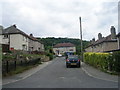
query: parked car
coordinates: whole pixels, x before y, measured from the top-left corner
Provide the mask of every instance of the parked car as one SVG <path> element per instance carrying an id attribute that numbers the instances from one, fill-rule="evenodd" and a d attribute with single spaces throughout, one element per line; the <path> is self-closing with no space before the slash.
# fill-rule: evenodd
<path id="1" fill-rule="evenodd" d="M 79 56 L 75 56 L 71 55 L 73 56 L 68 56 L 68 58 L 66 60 L 66 66 L 67 68 L 71 66 L 75 66 L 80 67 L 81 65 L 81 60 L 77 57 Z"/>
<path id="2" fill-rule="evenodd" d="M 62 57 L 62 55 L 60 54 L 58 54 L 58 57 Z"/>

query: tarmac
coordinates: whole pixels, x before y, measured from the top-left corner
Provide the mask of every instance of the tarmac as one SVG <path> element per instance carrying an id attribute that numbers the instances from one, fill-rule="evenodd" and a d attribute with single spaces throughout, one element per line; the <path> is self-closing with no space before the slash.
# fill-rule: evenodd
<path id="1" fill-rule="evenodd" d="M 93 67 L 88 65 L 83 62 L 81 62 L 81 67 L 83 71 L 91 77 L 93 77 L 99 79 L 105 80 L 109 81 L 118 82 L 118 76 L 116 75 L 111 75 L 107 73 L 101 71 Z M 38 66 L 26 71 L 22 73 L 7 77 L 2 78 L 2 85 L 3 85 L 15 82 L 21 80 L 25 79 L 25 78 L 29 77 L 41 69 L 45 67 L 49 64 L 51 64 L 54 60 L 53 61 L 45 62 L 42 63 L 44 64 L 41 64 Z"/>

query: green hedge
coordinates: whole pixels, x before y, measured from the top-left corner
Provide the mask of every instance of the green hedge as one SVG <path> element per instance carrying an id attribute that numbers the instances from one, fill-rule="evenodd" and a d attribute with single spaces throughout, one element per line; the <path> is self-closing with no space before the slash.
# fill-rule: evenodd
<path id="1" fill-rule="evenodd" d="M 53 54 L 51 53 L 47 53 L 46 57 L 47 55 L 50 59 L 51 61 L 53 58 Z"/>
<path id="2" fill-rule="evenodd" d="M 109 71 L 119 72 L 120 70 L 120 62 L 119 64 L 120 60 L 119 62 L 120 56 L 120 52 L 110 53 L 94 53 L 88 52 L 90 53 L 86 52 L 88 53 L 84 53 L 84 59 L 85 63 L 87 63 L 93 66 L 102 70 L 106 71 L 110 70 Z"/>
<path id="3" fill-rule="evenodd" d="M 113 62 L 111 63 L 114 63 L 114 67 L 113 68 L 114 70 L 120 73 L 120 51 L 116 52 L 114 52 L 113 55 L 113 61 L 112 59 Z"/>

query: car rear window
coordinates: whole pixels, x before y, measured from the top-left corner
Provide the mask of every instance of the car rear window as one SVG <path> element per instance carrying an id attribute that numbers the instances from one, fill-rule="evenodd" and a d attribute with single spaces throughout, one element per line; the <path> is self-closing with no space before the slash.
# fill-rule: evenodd
<path id="1" fill-rule="evenodd" d="M 67 59 L 71 60 L 78 60 L 78 58 L 73 57 L 71 57 Z"/>

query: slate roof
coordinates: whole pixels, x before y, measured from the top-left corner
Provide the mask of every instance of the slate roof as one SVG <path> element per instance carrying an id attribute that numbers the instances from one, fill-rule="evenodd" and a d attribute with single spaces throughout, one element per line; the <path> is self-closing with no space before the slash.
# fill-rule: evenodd
<path id="1" fill-rule="evenodd" d="M 120 31 L 117 35 L 117 37 L 120 37 Z"/>
<path id="2" fill-rule="evenodd" d="M 100 44 L 104 42 L 117 42 L 117 39 L 111 39 L 111 34 L 106 37 L 101 38 L 103 39 L 97 40 L 93 43 L 92 42 L 89 46 L 88 44 L 88 48 L 90 46 L 94 46 Z"/>
<path id="3" fill-rule="evenodd" d="M 56 44 L 53 48 L 57 48 L 64 47 L 75 47 L 75 45 L 71 43 L 60 43 Z"/>

